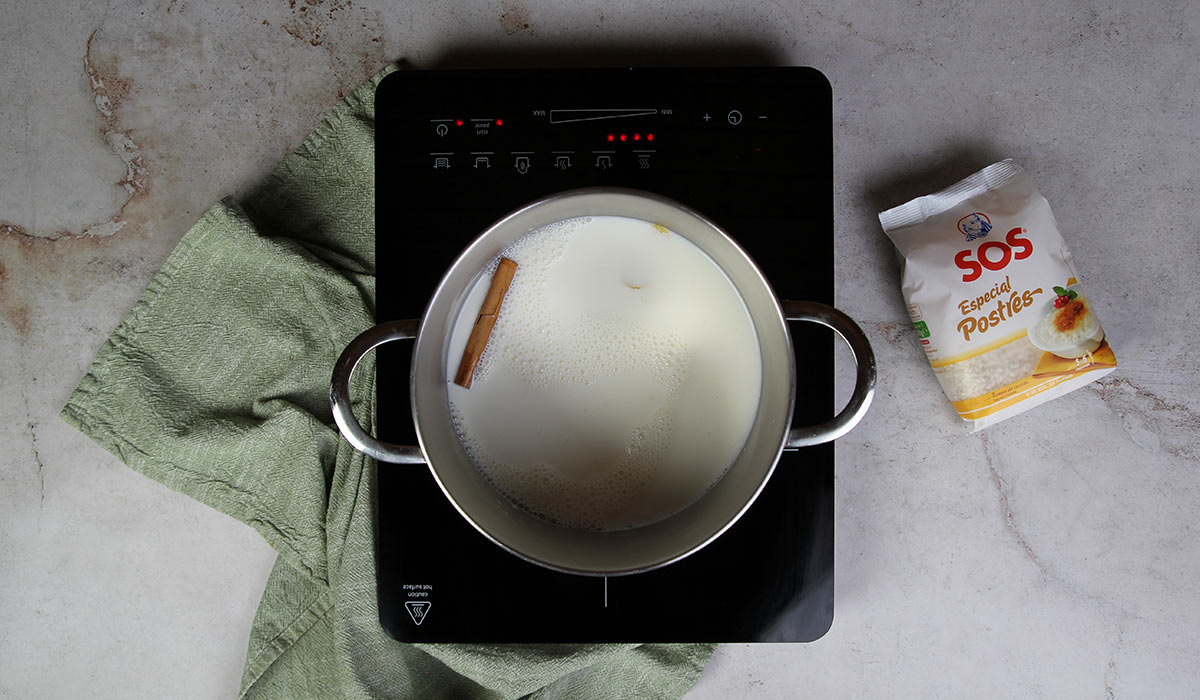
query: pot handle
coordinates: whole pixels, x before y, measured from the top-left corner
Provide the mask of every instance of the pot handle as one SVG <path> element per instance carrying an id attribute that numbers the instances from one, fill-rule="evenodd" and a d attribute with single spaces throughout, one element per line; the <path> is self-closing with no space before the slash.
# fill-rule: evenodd
<path id="1" fill-rule="evenodd" d="M 352 413 L 349 392 L 350 379 L 357 364 L 367 352 L 382 344 L 396 340 L 416 338 L 419 325 L 419 320 L 401 320 L 379 324 L 361 333 L 347 346 L 335 364 L 331 381 L 330 400 L 335 421 L 341 433 L 353 447 L 377 460 L 405 464 L 424 464 L 425 459 L 419 447 L 395 445 L 377 440 L 364 430 Z"/>
<path id="2" fill-rule="evenodd" d="M 825 304 L 803 301 L 781 301 L 785 318 L 790 321 L 804 321 L 818 323 L 832 329 L 849 345 L 857 367 L 855 387 L 847 404 L 835 418 L 817 425 L 791 429 L 784 449 L 793 449 L 820 444 L 834 440 L 846 434 L 863 418 L 872 400 L 876 381 L 876 368 L 874 355 L 867 338 L 857 324 L 847 315 Z"/>

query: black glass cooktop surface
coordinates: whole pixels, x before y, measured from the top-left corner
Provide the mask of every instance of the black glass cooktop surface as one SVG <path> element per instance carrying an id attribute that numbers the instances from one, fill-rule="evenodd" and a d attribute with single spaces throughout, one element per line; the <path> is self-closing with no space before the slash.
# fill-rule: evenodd
<path id="1" fill-rule="evenodd" d="M 779 296 L 833 303 L 832 103 L 829 83 L 810 68 L 620 69 L 401 71 L 388 76 L 378 88 L 376 110 L 377 321 L 419 317 L 444 271 L 472 239 L 505 214 L 543 195 L 582 186 L 611 185 L 643 189 L 678 200 L 718 223 L 753 256 Z M 378 490 L 378 589 L 382 625 L 397 639 L 410 642 L 680 642 L 811 641 L 826 633 L 833 616 L 833 445 L 785 452 L 766 488 L 742 518 L 713 543 L 682 561 L 646 573 L 604 578 L 560 573 L 526 562 L 488 541 L 456 512 L 425 467 L 380 464 Z M 812 324 L 791 324 L 801 385 L 793 424 L 816 423 L 833 416 L 833 334 Z M 407 386 L 412 344 L 393 343 L 379 350 L 377 382 L 379 436 L 389 442 L 416 444 Z"/>

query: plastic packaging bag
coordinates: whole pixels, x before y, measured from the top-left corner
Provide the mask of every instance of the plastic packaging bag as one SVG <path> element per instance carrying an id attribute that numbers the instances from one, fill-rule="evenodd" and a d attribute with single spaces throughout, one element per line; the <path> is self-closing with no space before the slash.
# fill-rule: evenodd
<path id="1" fill-rule="evenodd" d="M 1115 369 L 1117 362 L 1081 285 L 1049 205 L 1028 174 L 1010 159 L 989 166 L 944 191 L 919 198 L 879 214 L 881 225 L 896 247 L 902 261 L 902 290 L 914 327 L 931 365 L 952 405 L 975 431 L 1092 382 Z"/>

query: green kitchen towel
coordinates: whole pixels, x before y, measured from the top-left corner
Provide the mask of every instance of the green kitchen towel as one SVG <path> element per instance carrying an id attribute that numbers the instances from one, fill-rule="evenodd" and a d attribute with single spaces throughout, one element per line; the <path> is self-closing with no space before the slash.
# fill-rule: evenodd
<path id="1" fill-rule="evenodd" d="M 241 698 L 677 698 L 694 685 L 713 649 L 712 645 L 408 645 L 388 637 L 378 620 L 374 550 L 376 464 L 350 447 L 334 428 L 327 393 L 333 363 L 345 344 L 374 322 L 374 89 L 391 67 L 345 98 L 256 191 L 240 202 L 225 199 L 209 209 L 186 235 L 101 351 L 62 411 L 63 418 L 136 470 L 254 527 L 279 554 L 252 625 Z M 371 429 L 374 366 L 368 356 L 355 374 L 356 415 Z"/>

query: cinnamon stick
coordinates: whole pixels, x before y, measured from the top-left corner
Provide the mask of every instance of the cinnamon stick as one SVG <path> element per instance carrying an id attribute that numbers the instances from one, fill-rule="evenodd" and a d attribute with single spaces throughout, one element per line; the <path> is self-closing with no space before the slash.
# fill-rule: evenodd
<path id="1" fill-rule="evenodd" d="M 477 366 L 495 325 L 502 302 L 517 269 L 517 262 L 507 258 L 501 258 L 497 270 L 493 276 L 487 293 L 475 322 L 472 332 L 468 339 L 454 382 L 465 388 L 470 389 Z"/>

